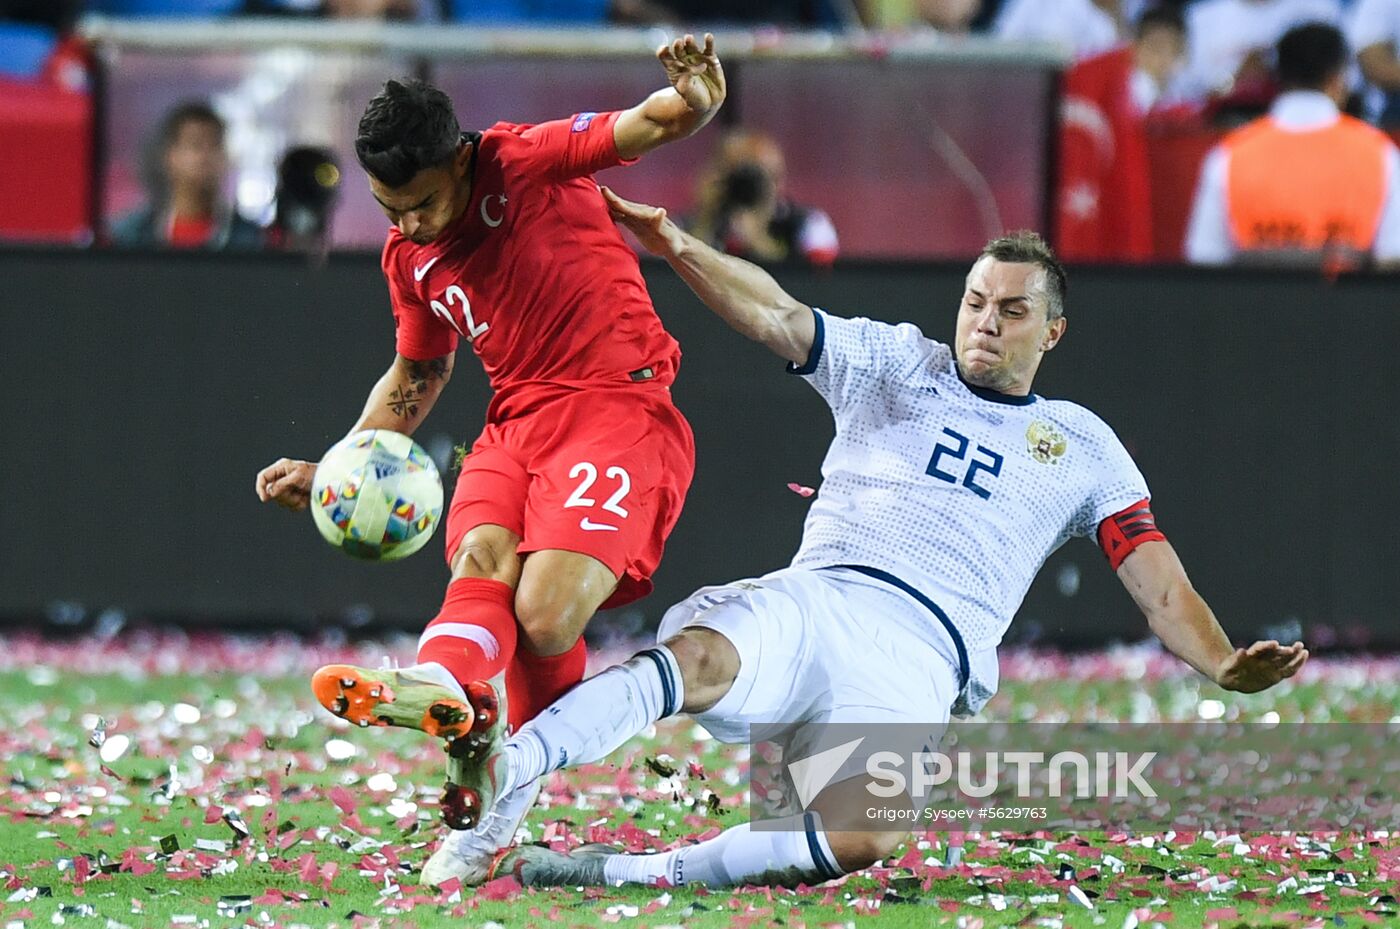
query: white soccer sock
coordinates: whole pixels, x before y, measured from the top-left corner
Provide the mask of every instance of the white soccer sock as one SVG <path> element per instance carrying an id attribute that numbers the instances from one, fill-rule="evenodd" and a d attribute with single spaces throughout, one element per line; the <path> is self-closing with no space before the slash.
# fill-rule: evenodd
<path id="1" fill-rule="evenodd" d="M 753 831 L 749 823 L 731 827 L 712 839 L 667 853 L 648 855 L 620 854 L 608 856 L 604 863 L 604 875 L 607 881 L 653 885 L 663 877 L 672 887 L 699 882 L 711 887 L 738 886 L 748 884 L 818 884 L 842 875 L 816 815 L 808 812 L 774 824 L 776 831 Z"/>
<path id="2" fill-rule="evenodd" d="M 503 747 L 508 767 L 502 791 L 528 782 L 567 765 L 599 761 L 659 719 L 677 713 L 683 702 L 683 683 L 675 656 L 663 645 L 658 645 L 577 685 L 512 736 Z"/>

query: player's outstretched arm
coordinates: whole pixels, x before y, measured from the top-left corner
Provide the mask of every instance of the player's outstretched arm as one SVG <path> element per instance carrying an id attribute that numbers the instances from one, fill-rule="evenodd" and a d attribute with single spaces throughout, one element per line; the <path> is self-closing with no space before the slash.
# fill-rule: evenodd
<path id="1" fill-rule="evenodd" d="M 1174 549 L 1167 541 L 1149 541 L 1134 549 L 1118 568 L 1118 576 L 1147 618 L 1151 629 L 1169 650 L 1225 689 L 1248 693 L 1259 692 L 1292 676 L 1302 667 L 1310 654 L 1301 642 L 1283 646 L 1276 641 L 1260 641 L 1246 648 L 1234 648 L 1209 607 L 1192 586 Z"/>
<path id="2" fill-rule="evenodd" d="M 736 331 L 762 344 L 781 357 L 800 366 L 807 361 L 815 336 L 815 323 L 811 309 L 786 293 L 766 271 L 750 262 L 719 252 L 678 227 L 661 208 L 625 200 L 606 187 L 601 188 L 614 220 L 629 229 L 650 252 L 666 259 L 701 300 Z"/>
<path id="3" fill-rule="evenodd" d="M 723 103 L 727 90 L 724 73 L 714 46 L 714 35 L 706 34 L 703 49 L 692 35 L 687 35 L 659 48 L 657 56 L 665 69 L 670 86 L 651 95 L 639 105 L 623 112 L 614 123 L 614 139 L 619 153 L 623 159 L 636 158 L 665 143 L 687 137 L 708 123 Z"/>
<path id="4" fill-rule="evenodd" d="M 428 415 L 451 375 L 454 359 L 453 355 L 419 361 L 397 355 L 392 365 L 371 390 L 362 414 L 349 432 L 353 433 L 368 429 L 385 429 L 411 435 Z M 283 458 L 261 470 L 255 480 L 255 491 L 262 502 L 274 502 L 288 509 L 301 510 L 308 507 L 316 462 Z"/>

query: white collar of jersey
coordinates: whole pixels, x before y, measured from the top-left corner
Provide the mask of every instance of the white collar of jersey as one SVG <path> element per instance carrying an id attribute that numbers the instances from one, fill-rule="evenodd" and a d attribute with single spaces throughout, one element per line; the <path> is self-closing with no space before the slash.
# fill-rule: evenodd
<path id="1" fill-rule="evenodd" d="M 974 385 L 964 379 L 958 366 L 956 358 L 952 362 L 953 372 L 959 381 L 966 390 L 977 398 L 996 403 L 1006 405 L 1024 406 L 1035 403 L 1039 397 L 1033 393 L 1023 396 L 1008 394 Z"/>
<path id="2" fill-rule="evenodd" d="M 1296 90 L 1280 94 L 1271 106 L 1270 114 L 1276 123 L 1285 130 L 1296 132 L 1311 131 L 1329 127 L 1339 120 L 1340 114 L 1335 102 L 1323 92 L 1305 90 Z"/>

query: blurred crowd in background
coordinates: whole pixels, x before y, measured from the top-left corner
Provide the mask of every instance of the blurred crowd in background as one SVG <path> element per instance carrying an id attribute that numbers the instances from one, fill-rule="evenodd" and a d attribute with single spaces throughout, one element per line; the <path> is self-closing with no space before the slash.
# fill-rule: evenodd
<path id="1" fill-rule="evenodd" d="M 3 128 L 27 99 L 52 120 L 68 106 L 91 134 L 95 57 L 76 26 L 88 13 L 116 17 L 281 17 L 461 23 L 479 27 L 649 25 L 676 31 L 690 28 L 816 30 L 895 41 L 923 38 L 948 49 L 968 40 L 1048 44 L 1064 56 L 1057 113 L 1046 115 L 1055 137 L 1035 158 L 1045 177 L 1043 220 L 1063 254 L 1074 261 L 1237 261 L 1257 252 L 1279 258 L 1302 252 L 1344 265 L 1400 260 L 1396 153 L 1386 131 L 1400 124 L 1400 0 L 706 0 L 0 0 L 0 159 L 14 159 L 24 133 Z M 120 166 L 114 176 L 140 179 L 140 193 L 120 191 L 111 214 L 88 224 L 87 241 L 113 246 L 324 251 L 335 245 L 332 218 L 346 177 L 359 174 L 326 139 L 286 140 L 255 188 L 230 175 L 242 157 L 227 101 L 216 96 L 171 100 L 143 132 L 140 163 Z M 762 124 L 731 123 L 712 132 L 703 160 L 689 173 L 688 202 L 668 204 L 695 232 L 727 250 L 760 260 L 829 264 L 841 254 L 882 257 L 856 233 L 852 250 L 842 221 L 870 196 L 841 184 L 805 185 L 799 196 L 789 189 L 785 143 Z M 21 216 L 14 204 L 0 208 L 0 236 L 15 239 L 55 239 L 42 217 Z M 56 142 L 44 155 L 51 171 L 80 170 L 81 159 L 68 159 Z M 1299 171 L 1314 189 L 1305 197 L 1288 197 Z M 996 112 L 988 112 L 980 131 L 997 134 Z M 1290 200 L 1287 216 L 1269 206 L 1270 197 Z M 995 178 L 985 181 L 993 200 L 1000 194 Z"/>

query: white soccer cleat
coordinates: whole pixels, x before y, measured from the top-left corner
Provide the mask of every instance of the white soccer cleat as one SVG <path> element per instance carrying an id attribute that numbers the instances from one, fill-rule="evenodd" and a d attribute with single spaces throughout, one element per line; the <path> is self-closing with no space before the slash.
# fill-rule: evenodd
<path id="1" fill-rule="evenodd" d="M 500 788 L 507 773 L 506 760 L 501 750 L 508 726 L 508 713 L 504 670 L 489 682 L 476 682 L 467 686 L 467 696 L 475 718 L 468 735 L 448 741 L 447 777 L 440 803 L 441 819 L 451 830 L 473 831 L 484 822 L 485 815 L 496 806 Z"/>
<path id="2" fill-rule="evenodd" d="M 514 789 L 502 797 L 484 814 L 482 823 L 473 830 L 449 830 L 447 836 L 422 869 L 420 883 L 426 886 L 436 887 L 456 877 L 463 886 L 478 885 L 487 879 L 493 860 L 499 852 L 514 843 L 516 832 L 541 793 L 538 780 Z"/>

